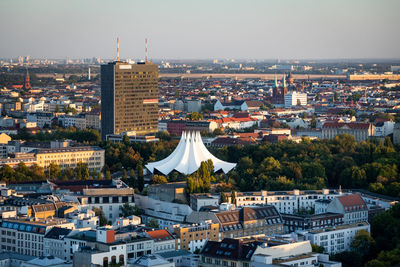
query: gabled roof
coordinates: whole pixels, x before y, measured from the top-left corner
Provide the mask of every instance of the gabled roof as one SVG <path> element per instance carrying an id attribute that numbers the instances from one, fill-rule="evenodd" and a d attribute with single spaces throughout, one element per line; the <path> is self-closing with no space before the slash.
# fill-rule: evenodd
<path id="1" fill-rule="evenodd" d="M 45 236 L 45 238 L 57 239 L 58 240 L 62 238 L 63 236 L 67 236 L 72 230 L 70 229 L 58 227 L 53 227 Z"/>
<path id="2" fill-rule="evenodd" d="M 258 242 L 244 242 L 238 239 L 225 238 L 221 242 L 213 241 L 208 241 L 203 248 L 200 254 L 206 256 L 210 257 L 226 259 L 235 260 L 250 261 L 257 247 Z"/>
<path id="3" fill-rule="evenodd" d="M 345 211 L 351 211 L 356 210 L 367 209 L 367 205 L 366 204 L 360 195 L 361 194 L 352 194 L 350 195 L 341 196 L 337 197 L 337 198 L 341 204 L 342 204 L 345 209 Z"/>
<path id="4" fill-rule="evenodd" d="M 346 127 L 346 126 L 352 129 L 367 129 L 371 126 L 370 125 L 369 123 L 349 123 L 331 122 L 326 122 L 323 124 L 323 128 L 339 128 Z"/>
<path id="5" fill-rule="evenodd" d="M 150 236 L 155 242 L 160 242 L 170 240 L 176 239 L 166 230 L 155 230 L 153 231 L 146 231 L 146 234 Z"/>

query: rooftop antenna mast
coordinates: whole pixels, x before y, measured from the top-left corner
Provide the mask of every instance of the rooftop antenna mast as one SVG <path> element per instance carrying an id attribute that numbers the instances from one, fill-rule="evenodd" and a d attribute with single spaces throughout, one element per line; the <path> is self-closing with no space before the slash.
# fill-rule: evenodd
<path id="1" fill-rule="evenodd" d="M 117 61 L 120 61 L 119 52 L 119 37 L 117 37 Z"/>
<path id="2" fill-rule="evenodd" d="M 145 39 L 145 62 L 149 61 L 148 60 L 148 44 L 147 46 L 148 42 L 146 37 Z"/>

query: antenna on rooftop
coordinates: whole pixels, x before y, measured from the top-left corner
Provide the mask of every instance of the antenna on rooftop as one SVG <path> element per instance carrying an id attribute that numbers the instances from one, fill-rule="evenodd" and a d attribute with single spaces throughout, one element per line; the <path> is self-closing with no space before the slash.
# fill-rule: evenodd
<path id="1" fill-rule="evenodd" d="M 119 37 L 117 37 L 117 61 L 121 60 L 120 59 L 119 54 Z"/>
<path id="2" fill-rule="evenodd" d="M 148 60 L 148 44 L 147 46 L 148 42 L 146 37 L 145 39 L 145 62 L 149 61 Z"/>

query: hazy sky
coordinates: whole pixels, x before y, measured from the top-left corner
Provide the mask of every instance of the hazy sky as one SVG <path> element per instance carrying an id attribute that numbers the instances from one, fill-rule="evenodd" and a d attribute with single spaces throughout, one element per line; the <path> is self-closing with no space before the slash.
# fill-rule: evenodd
<path id="1" fill-rule="evenodd" d="M 122 58 L 144 58 L 144 37 L 149 38 L 149 58 L 169 59 L 220 58 L 282 59 L 327 58 L 400 58 L 400 0 L 206 0 L 34 0 L 0 0 L 0 57 L 15 57 L 21 55 L 44 58 L 75 58 L 92 57 L 111 58 L 115 57 L 116 36 L 120 36 L 120 52 Z"/>

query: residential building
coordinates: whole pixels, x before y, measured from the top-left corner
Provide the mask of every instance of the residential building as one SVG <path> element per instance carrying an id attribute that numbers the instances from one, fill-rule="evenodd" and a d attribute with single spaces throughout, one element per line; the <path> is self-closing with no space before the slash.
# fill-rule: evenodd
<path id="1" fill-rule="evenodd" d="M 368 220 L 368 208 L 365 202 L 362 198 L 360 194 L 356 193 L 356 194 L 347 195 L 343 196 L 339 196 L 330 202 L 327 208 L 327 212 L 339 213 L 344 215 L 343 222 L 346 224 L 350 224 L 360 222 L 364 222 Z"/>
<path id="2" fill-rule="evenodd" d="M 356 141 L 358 142 L 362 141 L 366 141 L 369 137 L 374 135 L 375 130 L 375 126 L 370 123 L 351 123 L 331 122 L 324 122 L 322 129 L 322 139 L 332 139 L 341 134 L 346 134 L 353 135 Z"/>
<path id="3" fill-rule="evenodd" d="M 39 128 L 50 127 L 52 126 L 53 120 L 55 117 L 53 113 L 47 112 L 38 112 L 34 113 L 28 113 L 27 116 L 27 121 L 32 122 L 36 122 L 36 123 Z"/>
<path id="4" fill-rule="evenodd" d="M 307 190 L 303 191 L 296 189 L 292 191 L 279 191 L 273 192 L 269 191 L 267 194 L 267 204 L 275 206 L 280 213 L 292 214 L 302 210 L 314 210 L 316 201 L 322 199 L 333 199 L 338 196 L 345 194 L 340 190 L 331 190 L 327 189 L 317 190 Z"/>
<path id="5" fill-rule="evenodd" d="M 225 266 L 238 267 L 251 267 L 251 260 L 258 245 L 254 242 L 244 242 L 238 239 L 225 238 L 221 241 L 208 241 L 200 253 L 201 257 L 201 261 L 198 266 L 201 267 Z"/>
<path id="6" fill-rule="evenodd" d="M 396 123 L 394 126 L 393 133 L 393 143 L 396 144 L 400 144 L 400 123 Z"/>
<path id="7" fill-rule="evenodd" d="M 190 194 L 190 207 L 195 211 L 200 211 L 201 208 L 207 206 L 212 206 L 217 207 L 219 206 L 220 196 L 219 194 L 214 195 L 209 193 L 198 193 L 194 194 Z"/>
<path id="8" fill-rule="evenodd" d="M 172 202 L 175 200 L 179 200 L 185 202 L 186 202 L 186 193 L 187 183 L 185 182 L 172 182 L 174 183 L 157 184 L 153 184 L 148 186 L 147 189 L 147 195 L 152 198 L 163 201 Z"/>
<path id="9" fill-rule="evenodd" d="M 329 261 L 329 256 L 325 254 L 313 253 L 310 241 L 304 241 L 296 242 L 288 240 L 272 238 L 250 238 L 234 239 L 226 238 L 219 242 L 209 240 L 200 253 L 201 259 L 198 265 L 199 267 L 224 266 L 247 267 L 253 266 L 255 267 L 278 266 L 305 266 L 309 267 L 313 266 L 340 267 L 341 263 Z"/>
<path id="10" fill-rule="evenodd" d="M 133 203 L 133 195 L 134 191 L 133 188 L 126 187 L 120 188 L 103 188 L 83 188 L 80 194 L 76 194 L 75 196 L 81 204 L 85 206 L 89 209 L 98 208 L 103 211 L 105 216 L 109 221 L 114 222 L 120 215 L 120 211 L 122 206 L 126 203 Z M 73 195 L 69 197 L 65 196 L 66 199 L 72 199 Z"/>
<path id="11" fill-rule="evenodd" d="M 134 194 L 135 204 L 144 210 L 145 214 L 141 216 L 143 220 L 143 223 L 147 223 L 149 220 L 153 219 L 157 220 L 160 228 L 172 228 L 176 224 L 181 224 L 185 223 L 187 215 L 188 217 L 193 211 L 188 205 L 163 201 L 157 200 L 146 196 Z"/>
<path id="12" fill-rule="evenodd" d="M 64 238 L 70 234 L 73 230 L 71 229 L 64 228 L 58 227 L 54 227 L 44 235 L 44 255 L 49 256 L 49 255 L 60 258 L 60 259 L 69 260 L 65 252 L 66 247 L 64 241 L 65 243 Z"/>
<path id="13" fill-rule="evenodd" d="M 329 213 L 324 213 L 322 214 L 281 214 L 284 225 L 284 232 L 289 233 L 294 232 L 299 230 L 303 231 L 304 230 L 319 229 L 328 227 L 332 227 L 343 224 L 343 214 Z"/>
<path id="14" fill-rule="evenodd" d="M 136 259 L 153 253 L 153 246 L 154 242 L 151 238 L 123 228 L 119 230 L 114 230 L 107 227 L 103 227 L 93 231 L 80 232 L 75 235 L 71 235 L 66 238 L 67 244 L 67 252 L 69 257 L 73 258 L 74 266 L 91 266 L 93 265 L 108 266 L 108 264 L 119 264 L 124 266 L 130 259 Z"/>
<path id="15" fill-rule="evenodd" d="M 0 243 L 2 252 L 8 251 L 37 257 L 44 255 L 44 238 L 46 233 L 52 228 L 57 226 L 59 227 L 72 229 L 74 227 L 73 223 L 69 223 L 64 219 L 57 218 L 49 219 L 42 219 L 32 218 L 28 219 L 18 218 L 8 218 L 2 220 L 0 228 L 2 238 Z"/>
<path id="16" fill-rule="evenodd" d="M 366 221 L 361 223 L 353 224 L 347 224 L 339 226 L 334 227 L 315 230 L 311 230 L 304 234 L 305 238 L 313 244 L 324 247 L 326 253 L 334 254 L 350 250 L 351 243 L 354 237 L 359 230 L 364 230 L 370 232 L 370 226 Z"/>
<path id="17" fill-rule="evenodd" d="M 215 213 L 216 216 L 220 225 L 221 238 L 234 238 L 258 235 L 271 235 L 283 233 L 283 224 L 281 216 L 273 206 L 263 206 L 261 207 L 245 207 L 239 210 L 227 211 Z"/>
<path id="18" fill-rule="evenodd" d="M 303 106 L 307 105 L 307 95 L 308 94 L 295 91 L 293 91 L 284 95 L 284 100 L 285 108 L 291 108 L 295 106 Z"/>
<path id="19" fill-rule="evenodd" d="M 213 241 L 220 241 L 220 232 L 219 234 L 220 227 L 218 223 L 214 223 L 211 221 L 207 221 L 198 224 L 186 225 L 174 225 L 173 230 L 176 235 L 179 239 L 180 245 L 179 249 L 194 252 L 202 249 L 204 245 L 208 240 Z"/>
<path id="20" fill-rule="evenodd" d="M 248 206 L 255 205 L 263 205 L 267 204 L 267 191 L 261 190 L 262 191 L 250 192 L 234 192 L 235 196 L 234 195 L 235 203 L 236 207 Z M 230 193 L 224 193 L 227 198 L 229 203 L 232 203 L 233 198 L 232 197 L 232 193 L 228 192 Z"/>
<path id="21" fill-rule="evenodd" d="M 70 168 L 75 168 L 78 163 L 88 163 L 88 169 L 92 171 L 100 172 L 104 166 L 105 158 L 104 154 L 105 150 L 99 147 L 95 146 L 82 146 L 80 147 L 68 147 L 60 148 L 38 149 L 35 153 L 36 160 L 39 166 L 47 169 L 51 163 L 57 164 L 61 169 Z"/>
<path id="22" fill-rule="evenodd" d="M 123 132 L 134 131 L 139 135 L 144 135 L 150 133 L 158 132 L 158 66 L 150 62 L 131 64 L 119 61 L 115 61 L 101 66 L 101 110 L 102 118 L 101 123 L 102 127 L 102 139 L 105 140 L 108 134 L 120 134 Z"/>
<path id="23" fill-rule="evenodd" d="M 168 261 L 161 256 L 157 254 L 153 254 L 151 255 L 145 255 L 135 260 L 130 260 L 128 266 L 131 267 L 175 267 L 175 263 Z"/>
<path id="24" fill-rule="evenodd" d="M 99 130 L 101 129 L 101 116 L 100 112 L 97 112 L 93 111 L 85 114 L 86 123 L 86 127 L 89 128 Z"/>
<path id="25" fill-rule="evenodd" d="M 164 229 L 160 230 L 146 231 L 146 233 L 154 242 L 153 249 L 154 253 L 158 253 L 171 251 L 175 251 L 176 249 L 177 243 L 176 239 L 171 233 Z"/>

